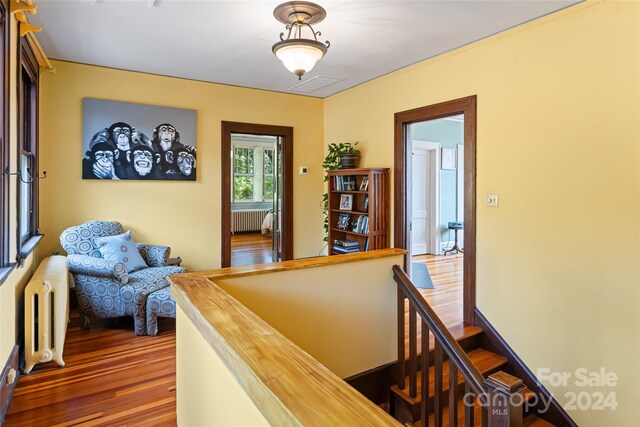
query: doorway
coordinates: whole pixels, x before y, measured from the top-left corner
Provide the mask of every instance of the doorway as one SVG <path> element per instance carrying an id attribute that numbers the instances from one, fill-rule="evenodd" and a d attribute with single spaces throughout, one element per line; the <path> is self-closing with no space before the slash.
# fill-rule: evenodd
<path id="1" fill-rule="evenodd" d="M 280 126 L 231 122 L 222 122 L 221 166 L 222 174 L 222 237 L 221 266 L 225 267 L 257 264 L 293 259 L 293 206 L 292 202 L 293 190 L 293 128 Z"/>
<path id="2" fill-rule="evenodd" d="M 405 269 L 412 278 L 412 261 L 420 261 L 434 278 L 436 292 L 443 292 L 438 286 L 434 273 L 447 277 L 458 275 L 457 283 L 450 283 L 444 292 L 457 300 L 452 302 L 459 305 L 461 322 L 474 324 L 475 294 L 475 207 L 476 145 L 476 96 L 459 99 L 395 114 L 394 211 L 394 246 L 406 249 L 421 259 L 406 257 Z M 460 131 L 458 142 L 446 140 L 434 129 L 446 122 L 451 124 L 458 122 Z M 454 246 L 456 234 L 459 246 L 465 251 L 446 256 L 441 254 Z M 439 159 L 435 159 L 434 151 L 440 153 Z M 447 200 L 442 199 L 446 188 Z M 441 180 L 436 187 L 435 179 Z M 425 254 L 416 254 L 423 249 Z M 416 275 L 425 273 L 416 270 Z M 434 197 L 440 201 L 433 202 Z"/>

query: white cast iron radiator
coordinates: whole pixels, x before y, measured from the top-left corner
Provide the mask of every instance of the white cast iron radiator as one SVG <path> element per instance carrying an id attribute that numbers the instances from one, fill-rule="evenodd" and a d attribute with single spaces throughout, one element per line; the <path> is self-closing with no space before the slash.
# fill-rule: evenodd
<path id="1" fill-rule="evenodd" d="M 244 210 L 232 211 L 232 233 L 241 232 L 249 232 L 253 231 L 260 232 L 262 223 L 269 210 L 261 209 L 250 209 Z"/>
<path id="2" fill-rule="evenodd" d="M 29 373 L 36 363 L 42 363 L 54 360 L 60 367 L 65 365 L 62 357 L 69 313 L 69 277 L 67 260 L 65 256 L 51 256 L 42 261 L 25 289 L 25 373 Z"/>

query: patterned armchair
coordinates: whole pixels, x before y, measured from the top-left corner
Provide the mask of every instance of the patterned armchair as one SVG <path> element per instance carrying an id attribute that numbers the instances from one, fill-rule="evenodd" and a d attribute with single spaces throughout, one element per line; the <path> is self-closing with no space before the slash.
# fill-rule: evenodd
<path id="1" fill-rule="evenodd" d="M 137 245 L 139 252 L 149 267 L 128 273 L 124 263 L 108 261 L 102 258 L 100 252 L 94 242 L 94 238 L 118 235 L 124 232 L 120 222 L 90 221 L 81 225 L 69 228 L 61 234 L 60 239 L 62 246 L 67 253 L 69 269 L 74 279 L 78 297 L 78 302 L 81 322 L 83 327 L 89 327 L 89 317 L 110 318 L 130 315 L 134 317 L 135 331 L 136 335 L 146 335 L 146 317 L 145 308 L 148 295 L 169 285 L 166 276 L 187 272 L 185 268 L 165 265 L 170 253 L 170 247 L 141 244 Z"/>

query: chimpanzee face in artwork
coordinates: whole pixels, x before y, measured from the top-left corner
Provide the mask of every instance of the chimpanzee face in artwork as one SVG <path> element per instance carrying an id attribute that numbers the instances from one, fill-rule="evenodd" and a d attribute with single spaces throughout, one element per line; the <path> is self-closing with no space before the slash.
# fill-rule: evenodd
<path id="1" fill-rule="evenodd" d="M 109 168 L 113 164 L 114 160 L 114 154 L 112 150 L 107 150 L 100 148 L 94 152 L 94 161 L 105 168 Z"/>
<path id="2" fill-rule="evenodd" d="M 171 149 L 172 145 L 175 140 L 176 136 L 176 128 L 169 124 L 162 124 L 157 130 L 158 134 L 158 138 L 162 151 L 167 151 Z"/>
<path id="3" fill-rule="evenodd" d="M 119 122 L 121 123 L 115 123 L 111 126 L 110 131 L 112 140 L 116 144 L 117 148 L 121 150 L 126 151 L 130 149 L 130 145 L 132 130 L 131 126 L 125 123 Z"/>
<path id="4" fill-rule="evenodd" d="M 133 164 L 134 168 L 138 175 L 145 176 L 151 172 L 153 167 L 153 162 L 154 156 L 151 150 L 147 149 L 133 149 Z"/>
<path id="5" fill-rule="evenodd" d="M 189 177 L 192 173 L 196 165 L 196 161 L 194 156 L 190 153 L 186 151 L 179 151 L 177 154 L 177 159 L 176 161 L 178 168 L 183 175 Z"/>
<path id="6" fill-rule="evenodd" d="M 94 176 L 100 179 L 114 179 L 115 175 L 114 166 L 115 154 L 114 152 L 115 148 L 111 143 L 97 142 L 88 153 L 89 159 L 92 163 L 91 169 Z"/>

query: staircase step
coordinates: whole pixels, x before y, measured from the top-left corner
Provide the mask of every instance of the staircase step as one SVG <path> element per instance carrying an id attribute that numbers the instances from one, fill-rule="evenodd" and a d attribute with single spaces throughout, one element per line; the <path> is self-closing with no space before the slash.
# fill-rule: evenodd
<path id="1" fill-rule="evenodd" d="M 534 415 L 529 415 L 523 420 L 522 427 L 555 427 L 554 425 Z M 464 417 L 465 407 L 463 401 L 459 400 L 457 404 L 457 426 L 464 426 Z M 482 406 L 474 406 L 474 427 L 482 427 Z M 443 418 L 442 427 L 449 427 L 449 408 L 445 407 L 443 410 Z M 411 427 L 422 427 L 422 420 L 419 420 L 414 423 L 406 423 L 406 426 Z M 429 418 L 429 425 L 434 426 L 434 417 L 432 414 Z M 530 398 L 534 395 L 528 393 L 528 398 Z"/>
<path id="2" fill-rule="evenodd" d="M 449 332 L 451 333 L 455 340 L 461 343 L 461 341 L 481 335 L 484 331 L 479 327 L 470 325 L 466 325 L 462 323 L 457 325 L 449 327 Z M 434 349 L 434 346 L 430 344 L 430 349 Z M 429 334 L 432 336 L 434 334 Z"/>
<path id="3" fill-rule="evenodd" d="M 472 362 L 485 377 L 497 371 L 507 363 L 507 360 L 503 357 L 482 348 L 478 348 L 468 353 L 468 355 Z M 417 377 L 418 384 L 417 389 L 417 394 L 415 398 L 410 397 L 409 392 L 409 377 L 405 377 L 405 389 L 399 389 L 397 385 L 392 387 L 392 391 L 412 405 L 419 405 L 421 397 L 421 372 L 418 372 Z M 443 392 L 448 391 L 449 387 L 449 360 L 443 362 Z M 433 397 L 434 393 L 435 371 L 435 367 L 431 366 L 429 370 L 429 396 Z M 465 383 L 463 377 L 459 372 L 458 377 L 458 385 L 460 386 Z"/>
<path id="4" fill-rule="evenodd" d="M 479 338 L 483 331 L 482 329 L 476 326 L 466 325 L 463 323 L 458 323 L 460 324 L 452 325 L 448 328 L 455 340 L 465 349 L 465 343 L 475 343 L 474 339 Z M 418 355 L 420 355 L 421 346 L 420 341 L 421 337 L 420 330 L 421 326 L 419 322 L 418 327 Z M 430 334 L 430 345 L 429 347 L 432 353 L 434 349 L 434 338 L 433 334 Z M 405 355 L 408 360 L 409 348 L 409 344 L 408 339 L 405 342 Z"/>
<path id="5" fill-rule="evenodd" d="M 479 347 L 481 338 L 483 333 L 482 329 L 476 326 L 465 325 L 461 323 L 461 324 L 451 327 L 450 331 L 460 346 L 467 352 Z M 431 364 L 433 365 L 435 348 L 434 343 L 434 338 L 433 334 L 430 334 L 430 353 L 429 355 Z M 417 361 L 419 367 L 423 356 L 420 352 L 421 348 L 420 337 L 420 333 L 418 333 L 418 348 Z M 406 368 L 408 372 L 409 366 L 408 368 L 409 357 L 408 340 L 405 346 Z"/>

